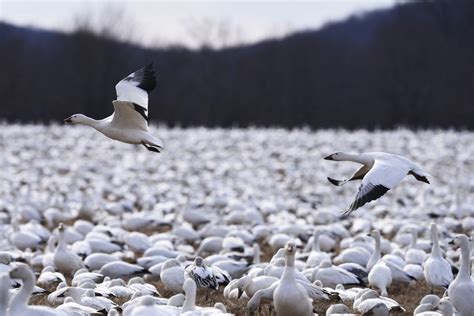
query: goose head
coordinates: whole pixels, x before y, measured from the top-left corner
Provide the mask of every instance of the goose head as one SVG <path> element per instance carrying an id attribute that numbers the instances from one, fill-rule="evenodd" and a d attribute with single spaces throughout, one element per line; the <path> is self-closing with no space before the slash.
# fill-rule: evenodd
<path id="1" fill-rule="evenodd" d="M 195 265 L 198 267 L 202 266 L 203 264 L 203 258 L 199 256 L 197 256 L 194 261 Z"/>
<path id="2" fill-rule="evenodd" d="M 452 303 L 449 301 L 449 297 L 443 297 L 439 302 L 437 307 L 443 314 L 444 315 L 453 315 L 454 311 Z"/>
<path id="3" fill-rule="evenodd" d="M 26 277 L 25 276 L 29 275 L 33 276 L 33 272 L 32 271 L 27 264 L 26 264 L 18 262 L 16 264 L 15 262 L 15 267 L 9 272 L 10 276 L 10 278 L 15 279 L 23 279 Z"/>
<path id="4" fill-rule="evenodd" d="M 380 232 L 377 230 L 373 230 L 366 235 L 369 236 L 375 238 L 375 239 L 380 238 Z"/>
<path id="5" fill-rule="evenodd" d="M 466 236 L 461 234 L 457 234 L 454 239 L 449 242 L 450 245 L 454 245 L 459 247 L 460 246 L 464 244 L 468 245 L 469 243 L 469 238 Z"/>
<path id="6" fill-rule="evenodd" d="M 7 265 L 11 263 L 13 259 L 11 254 L 7 252 L 2 252 L 4 251 L 0 252 L 0 264 L 4 264 Z"/>
<path id="7" fill-rule="evenodd" d="M 330 155 L 329 155 L 324 158 L 325 160 L 338 161 L 343 158 L 344 154 L 341 152 L 338 152 L 334 153 Z"/>
<path id="8" fill-rule="evenodd" d="M 238 282 L 237 284 L 238 292 L 238 298 L 240 298 L 244 292 L 246 288 L 250 285 L 252 281 L 251 277 L 247 275 L 247 276 L 242 277 Z"/>
<path id="9" fill-rule="evenodd" d="M 296 252 L 296 244 L 294 242 L 290 241 L 289 240 L 285 246 L 285 255 L 290 256 L 294 256 Z"/>
<path id="10" fill-rule="evenodd" d="M 63 223 L 60 223 L 58 227 L 58 231 L 60 232 L 64 232 L 65 228 Z"/>
<path id="11" fill-rule="evenodd" d="M 87 117 L 85 115 L 81 114 L 75 114 L 63 120 L 64 123 L 69 124 L 83 124 L 87 121 Z"/>

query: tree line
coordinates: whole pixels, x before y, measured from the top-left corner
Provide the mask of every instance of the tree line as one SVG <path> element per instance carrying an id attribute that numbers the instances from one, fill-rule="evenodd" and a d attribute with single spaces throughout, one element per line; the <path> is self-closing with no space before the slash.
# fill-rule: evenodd
<path id="1" fill-rule="evenodd" d="M 250 45 L 216 49 L 206 45 L 196 50 L 175 46 L 156 48 L 144 48 L 121 39 L 108 30 L 97 32 L 87 27 L 80 27 L 68 34 L 21 28 L 0 22 L 0 101 L 0 118 L 15 122 L 46 122 L 59 121 L 74 113 L 84 113 L 95 118 L 105 117 L 112 112 L 111 100 L 115 99 L 115 83 L 134 70 L 153 61 L 157 74 L 158 86 L 150 96 L 149 113 L 152 121 L 184 126 L 309 126 L 315 128 L 341 127 L 350 128 L 393 128 L 401 125 L 416 128 L 437 127 L 474 128 L 474 0 L 438 0 L 434 1 L 399 3 L 393 8 L 351 17 L 344 21 L 329 24 L 317 31 L 307 31 Z"/>

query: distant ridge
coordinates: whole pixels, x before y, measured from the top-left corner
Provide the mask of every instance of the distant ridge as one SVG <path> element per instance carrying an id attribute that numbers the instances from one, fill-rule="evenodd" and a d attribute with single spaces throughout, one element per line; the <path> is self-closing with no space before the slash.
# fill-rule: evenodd
<path id="1" fill-rule="evenodd" d="M 319 30 L 296 33 L 281 39 L 266 40 L 258 43 L 219 50 L 208 49 L 194 50 L 178 47 L 150 49 L 100 36 L 84 30 L 70 34 L 18 27 L 0 22 L 0 65 L 3 75 L 0 79 L 0 119 L 23 122 L 40 121 L 47 122 L 60 120 L 70 113 L 85 112 L 94 117 L 102 117 L 109 114 L 110 102 L 114 97 L 113 83 L 118 81 L 123 73 L 127 73 L 153 60 L 157 74 L 157 87 L 153 92 L 151 117 L 171 125 L 238 126 L 310 126 L 314 128 L 336 127 L 357 128 L 392 128 L 400 125 L 417 128 L 436 127 L 474 128 L 473 110 L 474 96 L 473 82 L 474 30 L 474 6 L 468 0 L 403 3 L 391 9 L 376 11 L 329 24 Z"/>

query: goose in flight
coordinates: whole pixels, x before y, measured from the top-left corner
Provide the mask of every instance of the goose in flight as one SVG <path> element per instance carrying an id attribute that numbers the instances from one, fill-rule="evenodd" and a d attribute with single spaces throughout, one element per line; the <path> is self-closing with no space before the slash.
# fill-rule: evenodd
<path id="1" fill-rule="evenodd" d="M 156 86 L 156 79 L 152 63 L 145 67 L 136 71 L 120 81 L 116 86 L 117 100 L 112 101 L 114 108 L 114 113 L 110 116 L 101 120 L 96 120 L 88 117 L 82 114 L 75 114 L 65 119 L 63 123 L 78 124 L 82 124 L 90 126 L 112 139 L 131 144 L 143 144 L 148 150 L 159 153 L 163 147 L 163 141 L 149 134 L 148 129 L 148 95 Z"/>
<path id="2" fill-rule="evenodd" d="M 349 215 L 358 208 L 369 202 L 377 199 L 400 183 L 406 175 L 412 175 L 418 180 L 429 184 L 428 178 L 429 174 L 416 164 L 407 158 L 392 154 L 380 152 L 375 152 L 359 154 L 352 154 L 341 152 L 337 152 L 326 157 L 323 159 L 337 161 L 351 161 L 363 164 L 348 180 L 336 180 L 328 177 L 329 182 L 337 186 L 343 185 L 349 181 L 358 180 L 363 180 L 351 205 L 344 213 L 344 215 Z"/>

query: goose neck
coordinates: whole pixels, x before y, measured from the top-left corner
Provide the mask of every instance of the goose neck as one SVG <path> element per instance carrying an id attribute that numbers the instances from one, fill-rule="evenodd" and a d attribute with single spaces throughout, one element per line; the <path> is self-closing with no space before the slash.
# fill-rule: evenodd
<path id="1" fill-rule="evenodd" d="M 18 293 L 12 298 L 10 306 L 13 308 L 21 308 L 27 305 L 34 288 L 34 276 L 32 271 L 30 270 L 25 269 L 23 275 L 21 279 L 23 283 L 23 284 Z M 11 313 L 14 314 L 16 313 Z"/>
<path id="2" fill-rule="evenodd" d="M 433 242 L 432 251 L 431 255 L 435 257 L 441 257 L 441 251 L 439 243 L 438 234 L 437 232 L 432 234 L 432 240 Z"/>
<path id="3" fill-rule="evenodd" d="M 315 233 L 313 237 L 313 241 L 312 250 L 316 252 L 320 252 L 319 237 L 320 234 L 319 233 Z"/>
<path id="4" fill-rule="evenodd" d="M 100 120 L 96 120 L 86 116 L 84 116 L 80 123 L 84 125 L 87 125 L 94 128 L 98 130 L 100 130 L 102 126 L 102 121 Z"/>
<path id="5" fill-rule="evenodd" d="M 184 294 L 186 294 L 182 309 L 183 313 L 188 311 L 192 311 L 195 310 L 195 301 L 196 291 L 190 290 L 192 291 L 188 291 Z"/>
<path id="6" fill-rule="evenodd" d="M 366 165 L 370 165 L 373 163 L 373 159 L 369 157 L 365 154 L 355 154 L 345 153 L 341 153 L 340 156 L 341 157 L 337 160 L 344 161 L 351 161 Z"/>
<path id="7" fill-rule="evenodd" d="M 461 240 L 461 265 L 459 273 L 457 277 L 458 278 L 462 280 L 469 280 L 470 282 L 470 268 L 471 270 L 470 263 L 470 254 L 469 256 L 470 250 L 469 243 L 467 239 L 467 238 Z"/>
<path id="8" fill-rule="evenodd" d="M 0 275 L 0 315 L 6 315 L 6 313 L 9 303 L 9 290 L 10 286 L 9 281 L 9 276 L 5 273 L 4 273 Z"/>
<path id="9" fill-rule="evenodd" d="M 380 238 L 377 234 L 375 237 L 374 235 L 375 243 L 375 248 L 369 260 L 367 265 L 367 269 L 370 271 L 375 264 L 380 260 L 381 256 L 381 243 Z"/>
<path id="10" fill-rule="evenodd" d="M 282 279 L 290 280 L 294 280 L 295 278 L 295 264 L 294 259 L 295 261 L 294 255 L 288 255 L 286 259 L 286 264 L 284 270 L 283 269 Z"/>
<path id="11" fill-rule="evenodd" d="M 65 239 L 64 232 L 59 232 L 59 236 L 58 247 L 59 250 L 66 250 L 67 248 L 66 240 Z"/>

